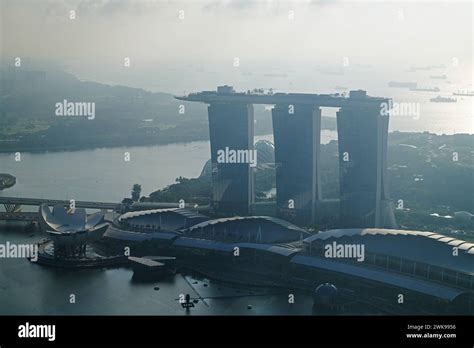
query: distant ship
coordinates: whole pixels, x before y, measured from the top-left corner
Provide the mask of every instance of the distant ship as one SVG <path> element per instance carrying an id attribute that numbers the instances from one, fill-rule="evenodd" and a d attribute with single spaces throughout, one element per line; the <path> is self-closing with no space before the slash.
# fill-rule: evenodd
<path id="1" fill-rule="evenodd" d="M 445 79 L 448 77 L 445 75 L 431 75 L 430 78 L 433 79 Z"/>
<path id="2" fill-rule="evenodd" d="M 430 99 L 431 102 L 457 102 L 456 98 L 446 97 L 442 97 L 438 95 L 437 97 L 433 98 Z"/>
<path id="3" fill-rule="evenodd" d="M 474 96 L 474 91 L 460 91 L 453 93 L 453 95 L 458 96 Z"/>
<path id="4" fill-rule="evenodd" d="M 417 88 L 417 83 L 415 82 L 406 82 L 390 81 L 388 84 L 389 87 L 400 88 L 408 88 L 410 89 Z"/>
<path id="5" fill-rule="evenodd" d="M 411 91 L 419 91 L 434 92 L 438 92 L 441 90 L 437 87 L 428 88 L 430 87 L 423 88 L 421 87 L 419 88 L 410 88 Z"/>
<path id="6" fill-rule="evenodd" d="M 415 67 L 413 66 L 411 67 L 406 71 L 410 72 L 423 71 L 432 70 L 430 69 L 435 69 L 446 68 L 446 66 L 444 65 L 427 65 L 429 66 L 424 66 Z"/>
<path id="7" fill-rule="evenodd" d="M 287 74 L 273 73 L 266 73 L 262 75 L 265 77 L 285 77 L 289 76 Z"/>

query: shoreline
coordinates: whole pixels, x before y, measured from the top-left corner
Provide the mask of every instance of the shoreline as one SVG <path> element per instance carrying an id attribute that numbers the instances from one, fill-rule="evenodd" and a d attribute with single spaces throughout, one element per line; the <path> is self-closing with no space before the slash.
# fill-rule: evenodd
<path id="1" fill-rule="evenodd" d="M 32 153 L 65 152 L 70 152 L 91 150 L 120 148 L 127 147 L 139 147 L 162 146 L 180 144 L 186 144 L 203 141 L 209 141 L 209 137 L 197 137 L 190 140 L 175 141 L 153 142 L 148 143 L 124 144 L 96 145 L 61 145 L 50 147 L 41 148 L 35 147 L 33 148 L 26 145 L 23 149 L 21 145 L 16 150 L 0 148 L 0 154 L 9 154 L 17 152 Z M 457 136 L 461 135 L 466 136 L 474 136 L 474 134 L 464 133 L 444 134 L 446 133 L 438 134 L 427 131 L 419 132 L 408 132 L 396 130 L 389 132 L 389 135 L 397 133 L 404 134 L 410 134 L 414 135 L 419 134 L 428 134 L 436 136 Z M 262 136 L 273 135 L 273 133 L 254 134 L 256 136 Z M 321 129 L 324 131 L 337 132 L 337 130 L 325 129 Z"/>

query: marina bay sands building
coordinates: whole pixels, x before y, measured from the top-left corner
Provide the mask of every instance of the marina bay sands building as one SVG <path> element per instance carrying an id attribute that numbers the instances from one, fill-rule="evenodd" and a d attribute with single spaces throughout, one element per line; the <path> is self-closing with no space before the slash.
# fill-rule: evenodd
<path id="1" fill-rule="evenodd" d="M 181 100 L 207 103 L 210 135 L 213 191 L 211 205 L 215 213 L 222 216 L 250 214 L 253 201 L 253 164 L 237 155 L 251 154 L 253 150 L 254 123 L 253 104 L 274 105 L 272 112 L 275 152 L 276 178 L 276 209 L 278 217 L 304 224 L 313 223 L 322 217 L 319 207 L 324 203 L 321 193 L 320 174 L 320 151 L 321 107 L 339 107 L 337 117 L 339 148 L 340 185 L 340 211 L 341 225 L 345 227 L 396 227 L 388 191 L 386 175 L 386 159 L 389 115 L 381 115 L 381 104 L 390 102 L 387 98 L 370 97 L 363 91 L 351 91 L 349 97 L 327 94 L 280 93 L 271 94 L 236 93 L 231 86 L 221 86 L 215 91 L 206 91 L 175 98 Z M 220 153 L 235 151 L 233 161 L 231 156 L 223 161 Z"/>

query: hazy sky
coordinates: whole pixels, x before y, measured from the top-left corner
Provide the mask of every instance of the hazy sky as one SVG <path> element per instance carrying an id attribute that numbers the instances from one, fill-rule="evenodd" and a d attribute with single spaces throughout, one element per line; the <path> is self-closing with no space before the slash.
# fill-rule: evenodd
<path id="1" fill-rule="evenodd" d="M 40 60 L 53 61 L 82 78 L 110 83 L 124 83 L 147 88 L 179 90 L 181 85 L 198 88 L 212 84 L 224 76 L 229 80 L 237 80 L 257 74 L 302 74 L 319 69 L 333 74 L 349 68 L 360 69 L 369 68 L 389 74 L 416 66 L 444 64 L 448 70 L 455 59 L 459 71 L 472 76 L 473 44 L 473 2 L 446 2 L 420 1 L 416 2 L 332 1 L 153 1 L 85 1 L 1 0 L 1 55 L 4 64 L 13 64 L 12 57 L 23 57 L 24 64 L 33 64 Z M 124 57 L 130 57 L 130 67 L 124 67 Z M 75 10 L 75 19 L 70 19 L 70 10 Z M 234 66 L 235 57 L 239 59 L 239 67 Z"/>

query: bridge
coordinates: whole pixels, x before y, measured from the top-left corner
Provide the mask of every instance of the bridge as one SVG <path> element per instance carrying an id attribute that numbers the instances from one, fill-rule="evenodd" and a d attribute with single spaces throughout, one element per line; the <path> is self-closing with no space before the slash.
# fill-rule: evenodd
<path id="1" fill-rule="evenodd" d="M 44 199 L 40 198 L 29 198 L 7 197 L 0 197 L 0 204 L 3 204 L 7 213 L 21 212 L 21 206 L 39 206 L 42 204 L 47 204 L 50 206 L 59 205 L 70 206 L 71 202 L 72 201 L 66 200 Z M 120 205 L 120 203 L 101 202 L 87 201 L 73 201 L 76 208 L 102 209 L 107 210 L 113 210 L 117 209 Z"/>
<path id="2" fill-rule="evenodd" d="M 0 212 L 0 221 L 16 221 L 33 222 L 38 221 L 38 213 L 32 212 L 10 212 L 12 213 L 6 212 Z"/>
<path id="3" fill-rule="evenodd" d="M 34 212 L 22 212 L 21 206 L 39 206 L 42 204 L 47 204 L 50 206 L 58 205 L 59 204 L 69 208 L 71 202 L 68 200 L 61 200 L 37 198 L 2 197 L 0 195 L 0 204 L 3 204 L 5 208 L 5 212 L 0 212 L 0 221 L 23 221 L 30 222 L 37 221 L 38 213 Z M 111 210 L 116 212 L 123 213 L 123 205 L 120 203 L 86 201 L 74 201 L 75 208 L 83 208 L 107 210 Z M 128 209 L 135 210 L 165 209 L 174 208 L 182 208 L 181 204 L 177 202 L 134 202 Z M 199 211 L 207 211 L 210 206 L 198 206 L 194 204 L 186 203 L 183 208 Z"/>

